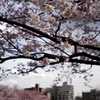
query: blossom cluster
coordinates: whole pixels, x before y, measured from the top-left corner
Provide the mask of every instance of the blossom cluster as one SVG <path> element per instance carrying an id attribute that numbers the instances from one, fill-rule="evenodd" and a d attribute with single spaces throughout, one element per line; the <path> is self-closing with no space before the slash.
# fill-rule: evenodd
<path id="1" fill-rule="evenodd" d="M 64 41 L 66 42 L 61 42 L 61 46 L 68 48 L 71 46 L 68 41 Z"/>
<path id="2" fill-rule="evenodd" d="M 51 64 L 50 63 L 49 59 L 46 57 L 42 59 L 41 64 L 44 66 Z"/>
<path id="3" fill-rule="evenodd" d="M 27 49 L 23 48 L 23 52 L 22 50 L 24 56 L 26 56 L 26 57 L 30 56 L 30 53 Z"/>
<path id="4" fill-rule="evenodd" d="M 40 25 L 42 22 L 39 15 L 35 14 L 32 14 L 31 17 L 33 25 Z"/>
<path id="5" fill-rule="evenodd" d="M 54 6 L 50 5 L 51 4 L 47 4 L 43 6 L 43 11 L 47 13 L 48 12 L 54 12 L 55 10 L 54 11 Z"/>

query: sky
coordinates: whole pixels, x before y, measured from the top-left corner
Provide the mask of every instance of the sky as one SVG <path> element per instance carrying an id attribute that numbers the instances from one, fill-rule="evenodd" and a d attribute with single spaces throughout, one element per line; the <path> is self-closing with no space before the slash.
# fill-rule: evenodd
<path id="1" fill-rule="evenodd" d="M 48 87 L 52 87 L 51 86 L 53 82 L 53 81 L 57 75 L 57 71 L 51 72 L 44 72 L 44 70 L 38 69 L 39 74 L 31 73 L 29 75 L 23 76 L 19 75 L 21 76 L 8 75 L 10 76 L 2 81 L 0 81 L 0 84 L 4 85 L 8 85 L 13 87 L 16 86 L 19 88 L 25 88 L 34 87 L 36 83 L 40 84 L 40 87 L 44 88 Z M 61 79 L 63 80 L 57 85 L 60 86 L 64 83 L 62 82 L 66 82 L 66 80 L 68 84 L 71 85 L 75 86 L 74 87 L 74 96 L 81 96 L 82 94 L 82 92 L 86 92 L 90 91 L 90 89 L 96 88 L 100 88 L 100 66 L 93 66 L 92 70 L 90 70 L 90 74 L 91 73 L 95 74 L 91 77 L 91 80 L 89 84 L 92 88 L 89 87 L 84 85 L 85 80 L 83 78 L 79 78 L 79 75 L 75 75 L 77 76 L 72 79 L 72 83 L 70 84 L 70 82 L 65 79 Z M 9 67 L 17 65 L 16 64 L 16 62 L 8 61 L 0 65 L 0 66 L 4 67 L 3 66 Z M 27 61 L 23 59 L 19 60 L 22 62 L 26 62 Z"/>

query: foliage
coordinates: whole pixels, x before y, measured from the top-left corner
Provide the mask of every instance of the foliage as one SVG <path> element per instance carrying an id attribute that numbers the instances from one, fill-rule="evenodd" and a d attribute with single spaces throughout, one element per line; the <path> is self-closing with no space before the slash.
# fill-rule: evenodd
<path id="1" fill-rule="evenodd" d="M 18 59 L 22 58 L 32 60 L 27 63 L 27 67 L 23 64 L 22 63 L 15 67 L 16 71 L 12 74 L 23 74 L 23 75 L 31 72 L 36 72 L 36 69 L 41 68 L 48 68 L 47 72 L 48 71 L 60 69 L 64 69 L 63 74 L 64 72 L 64 75 L 69 73 L 68 69 L 71 69 L 69 74 L 84 73 L 86 72 L 94 65 L 100 66 L 100 28 L 98 27 L 100 23 L 99 24 L 100 18 L 100 0 L 1 0 L 0 3 L 0 25 L 2 26 L 0 29 L 0 62 L 1 64 L 9 60 Z M 1 68 L 1 80 L 3 77 L 4 73 L 10 72 L 12 73 L 12 69 L 8 68 L 8 69 Z M 83 64 L 91 66 L 87 68 L 86 69 L 82 68 Z"/>
<path id="2" fill-rule="evenodd" d="M 23 90 L 20 90 L 16 89 L 18 90 L 8 87 L 9 86 L 0 85 L 0 100 L 48 100 L 47 96 L 43 93 L 41 92 L 39 92 L 35 90 L 29 91 L 28 89 L 27 91 Z"/>

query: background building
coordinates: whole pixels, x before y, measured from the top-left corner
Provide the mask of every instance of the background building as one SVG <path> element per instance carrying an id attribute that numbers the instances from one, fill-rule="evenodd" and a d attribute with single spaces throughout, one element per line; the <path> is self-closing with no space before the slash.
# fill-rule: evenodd
<path id="1" fill-rule="evenodd" d="M 73 85 L 68 85 L 67 82 L 64 82 L 62 86 L 57 86 L 55 85 L 51 88 L 46 88 L 46 92 L 49 92 L 51 95 L 51 100 L 73 100 L 74 96 L 74 94 L 73 90 L 74 92 Z"/>
<path id="2" fill-rule="evenodd" d="M 97 89 L 93 89 L 89 92 L 82 92 L 82 100 L 100 100 L 100 91 L 95 90 Z"/>

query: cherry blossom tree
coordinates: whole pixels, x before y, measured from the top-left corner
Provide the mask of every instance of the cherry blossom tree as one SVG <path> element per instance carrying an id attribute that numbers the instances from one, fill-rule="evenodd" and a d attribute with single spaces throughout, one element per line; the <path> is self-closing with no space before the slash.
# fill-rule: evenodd
<path id="1" fill-rule="evenodd" d="M 15 94 L 14 89 L 7 86 L 1 85 L 0 86 L 0 99 L 3 100 L 18 100 L 18 96 Z M 20 99 L 19 98 L 19 100 L 20 100 Z"/>
<path id="2" fill-rule="evenodd" d="M 24 91 L 24 96 L 23 94 L 24 98 L 27 98 L 24 100 L 28 99 L 26 100 L 49 100 L 45 93 L 34 90 L 28 90 Z"/>
<path id="3" fill-rule="evenodd" d="M 84 73 L 91 69 L 93 65 L 100 66 L 100 30 L 99 26 L 100 16 L 100 0 L 1 0 L 0 3 L 0 62 L 1 64 L 5 62 L 5 61 L 18 59 L 22 58 L 31 60 L 27 63 L 27 68 L 23 63 L 17 64 L 19 65 L 15 68 L 16 70 L 17 71 L 12 73 L 12 68 L 4 69 L 4 67 L 1 68 L 1 78 L 8 72 L 9 72 L 13 74 L 27 74 L 31 72 L 35 72 L 39 68 L 45 68 L 49 69 L 45 71 L 47 71 L 56 70 L 61 68 L 61 69 L 65 70 L 63 71 L 64 75 L 69 73 L 67 69 L 70 69 L 70 75 L 73 74 L 80 73 Z M 90 67 L 84 69 L 81 67 L 85 65 L 87 65 Z"/>
<path id="4" fill-rule="evenodd" d="M 30 91 L 32 90 L 25 90 L 21 89 L 21 90 L 11 88 L 8 86 L 0 85 L 0 100 L 49 100 L 47 96 L 45 95 L 46 94 L 35 90 Z"/>

